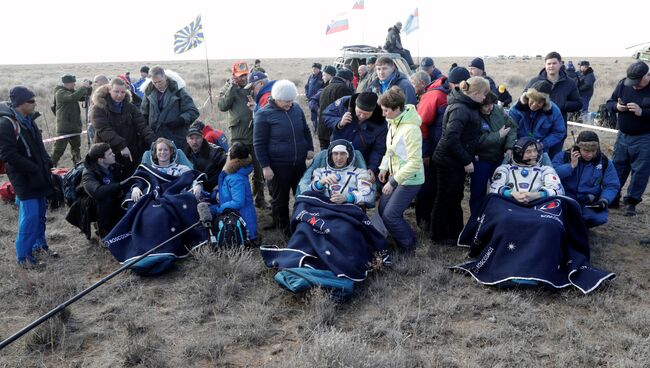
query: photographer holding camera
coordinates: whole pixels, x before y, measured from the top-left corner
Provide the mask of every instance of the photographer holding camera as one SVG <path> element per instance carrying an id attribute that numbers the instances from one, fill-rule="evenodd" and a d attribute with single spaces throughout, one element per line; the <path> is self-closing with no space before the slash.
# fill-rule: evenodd
<path id="1" fill-rule="evenodd" d="M 560 152 L 553 158 L 553 165 L 564 187 L 566 195 L 578 201 L 582 208 L 582 216 L 586 226 L 590 228 L 601 225 L 607 222 L 608 212 L 608 206 L 615 198 L 620 186 L 618 176 L 614 167 L 610 160 L 601 152 L 598 135 L 592 131 L 583 131 L 579 134 L 574 146 L 569 150 Z"/>
<path id="2" fill-rule="evenodd" d="M 76 83 L 76 79 L 74 75 L 66 74 L 62 76 L 62 85 L 58 85 L 55 89 L 54 109 L 56 117 L 57 129 L 57 135 L 79 134 L 69 137 L 59 139 L 55 141 L 53 151 L 51 155 L 54 167 L 57 167 L 60 159 L 69 143 L 71 148 L 72 160 L 74 165 L 81 161 L 80 147 L 81 143 L 81 139 L 80 134 L 82 130 L 81 110 L 79 102 L 84 101 L 86 97 L 90 96 L 92 91 L 90 80 L 84 80 L 81 88 L 75 90 Z"/>

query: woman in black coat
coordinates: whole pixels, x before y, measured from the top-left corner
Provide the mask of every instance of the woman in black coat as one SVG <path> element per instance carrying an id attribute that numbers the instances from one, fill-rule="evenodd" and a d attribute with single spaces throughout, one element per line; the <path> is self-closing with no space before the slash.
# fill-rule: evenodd
<path id="1" fill-rule="evenodd" d="M 481 77 L 473 77 L 461 82 L 459 87 L 451 91 L 448 97 L 446 110 L 443 118 L 442 137 L 437 146 L 432 158 L 438 174 L 437 179 L 437 189 L 432 218 L 432 241 L 439 243 L 450 243 L 455 242 L 463 227 L 463 213 L 461 205 L 466 174 L 471 174 L 474 170 L 473 161 L 481 133 L 481 122 L 479 111 L 482 102 L 490 91 L 489 81 Z"/>

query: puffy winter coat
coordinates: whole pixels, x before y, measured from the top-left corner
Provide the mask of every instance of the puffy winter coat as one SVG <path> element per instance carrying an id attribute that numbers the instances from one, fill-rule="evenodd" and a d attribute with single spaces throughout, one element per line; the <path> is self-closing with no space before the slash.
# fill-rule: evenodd
<path id="1" fill-rule="evenodd" d="M 368 168 L 378 174 L 378 169 L 386 150 L 386 136 L 388 128 L 386 121 L 382 114 L 381 107 L 377 106 L 370 118 L 360 123 L 355 113 L 356 101 L 358 94 L 342 97 L 331 104 L 322 112 L 322 120 L 332 132 L 331 141 L 339 139 L 344 139 L 351 142 L 354 148 L 361 152 Z M 347 111 L 352 112 L 352 121 L 341 129 L 336 126 Z"/>
<path id="2" fill-rule="evenodd" d="M 178 148 L 183 149 L 186 145 L 186 136 L 189 125 L 198 118 L 199 112 L 191 97 L 187 92 L 185 88 L 180 88 L 176 81 L 168 77 L 168 87 L 163 96 L 162 101 L 159 107 L 158 100 L 159 91 L 153 87 L 153 83 L 149 83 L 145 91 L 145 97 L 142 102 L 141 111 L 149 125 L 155 134 L 156 138 L 163 137 L 172 140 Z"/>
<path id="3" fill-rule="evenodd" d="M 43 144 L 41 132 L 35 121 L 40 115 L 37 111 L 30 117 L 32 129 L 16 118 L 16 113 L 7 102 L 0 102 L 0 160 L 4 161 L 7 175 L 14 188 L 17 197 L 22 200 L 41 198 L 51 193 L 53 184 L 51 175 L 52 161 Z M 20 131 L 18 137 L 11 119 L 18 123 Z"/>
<path id="4" fill-rule="evenodd" d="M 554 152 L 553 149 L 560 149 L 566 136 L 566 126 L 562 117 L 560 110 L 555 103 L 551 102 L 550 109 L 541 109 L 537 111 L 531 111 L 528 105 L 528 99 L 523 95 L 520 100 L 509 111 L 509 115 L 518 124 L 517 134 L 517 138 L 528 136 L 542 143 L 544 152 Z"/>
<path id="5" fill-rule="evenodd" d="M 332 133 L 331 130 L 323 120 L 323 110 L 340 98 L 345 96 L 349 96 L 353 94 L 354 90 L 348 82 L 339 77 L 334 77 L 326 87 L 322 90 L 319 101 L 319 123 L 317 129 L 317 135 L 319 139 L 329 140 Z"/>
<path id="6" fill-rule="evenodd" d="M 550 95 L 551 100 L 555 103 L 560 110 L 565 122 L 567 121 L 567 113 L 579 111 L 582 107 L 582 103 L 576 82 L 568 77 L 564 69 L 560 69 L 559 78 L 553 85 Z M 526 87 L 526 90 L 532 86 L 536 82 L 540 80 L 547 80 L 547 74 L 545 69 L 542 69 L 537 77 L 531 79 Z"/>
<path id="7" fill-rule="evenodd" d="M 209 207 L 213 215 L 218 215 L 227 209 L 233 209 L 238 211 L 246 223 L 246 227 L 252 240 L 256 239 L 256 228 L 257 224 L 256 213 L 249 181 L 249 176 L 253 170 L 252 162 L 251 158 L 243 159 L 228 160 L 223 170 L 219 175 L 218 182 L 219 203 Z"/>
<path id="8" fill-rule="evenodd" d="M 313 144 L 311 134 L 302 110 L 295 102 L 287 112 L 278 107 L 271 98 L 269 104 L 255 113 L 254 120 L 254 137 L 253 141 L 256 155 L 262 167 L 277 165 L 297 165 L 304 162 L 308 151 L 313 151 Z"/>
<path id="9" fill-rule="evenodd" d="M 134 161 L 133 169 L 140 163 L 143 154 L 151 145 L 155 139 L 155 134 L 145 120 L 142 114 L 131 102 L 131 96 L 127 94 L 122 104 L 121 109 L 115 106 L 114 102 L 110 97 L 110 86 L 106 85 L 100 87 L 93 95 L 93 107 L 91 116 L 91 120 L 96 130 L 94 139 L 95 143 L 104 142 L 110 145 L 117 158 L 122 163 L 122 157 L 120 153 L 124 148 L 128 148 Z"/>
<path id="10" fill-rule="evenodd" d="M 447 99 L 447 107 L 444 114 L 442 129 L 442 136 L 433 154 L 433 160 L 436 165 L 448 167 L 464 167 L 472 162 L 479 143 L 481 132 L 481 121 L 479 113 L 480 104 L 472 99 L 457 88 L 450 92 Z"/>
<path id="11" fill-rule="evenodd" d="M 596 78 L 592 68 L 588 67 L 583 73 L 578 74 L 577 79 L 577 83 L 579 92 L 581 96 L 588 97 L 592 97 L 594 92 L 594 87 L 596 80 Z"/>
<path id="12" fill-rule="evenodd" d="M 393 119 L 387 119 L 389 124 L 389 129 L 386 138 L 386 152 L 380 165 L 380 170 L 386 170 L 394 181 L 399 185 L 419 185 L 424 183 L 424 169 L 422 161 L 422 137 L 420 129 L 421 120 L 414 105 L 406 105 L 404 111 L 399 115 Z"/>
<path id="13" fill-rule="evenodd" d="M 580 158 L 575 169 L 571 167 L 570 160 L 570 151 L 560 151 L 553 159 L 553 165 L 564 187 L 566 195 L 576 200 L 583 206 L 599 199 L 604 199 L 611 203 L 617 195 L 620 185 L 617 173 L 613 164 L 606 156 L 601 153 L 588 162 Z M 603 161 L 608 161 L 604 166 Z"/>

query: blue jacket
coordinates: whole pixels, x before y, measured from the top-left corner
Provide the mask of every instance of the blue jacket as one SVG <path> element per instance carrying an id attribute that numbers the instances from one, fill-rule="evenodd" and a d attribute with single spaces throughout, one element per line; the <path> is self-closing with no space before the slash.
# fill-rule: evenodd
<path id="1" fill-rule="evenodd" d="M 386 90 L 395 85 L 401 88 L 405 93 L 406 99 L 405 104 L 410 104 L 417 105 L 417 100 L 415 91 L 407 76 L 406 77 L 403 73 L 396 69 L 394 73 L 388 78 L 386 84 L 382 85 L 381 82 L 378 78 L 372 81 L 368 86 L 367 91 L 373 92 L 379 95 L 383 94 Z"/>
<path id="2" fill-rule="evenodd" d="M 553 159 L 553 165 L 564 187 L 566 195 L 576 200 L 583 206 L 593 200 L 605 199 L 610 203 L 615 199 L 620 187 L 618 176 L 614 166 L 610 160 L 601 153 L 588 162 L 580 159 L 575 169 L 570 166 L 570 151 L 560 151 Z M 605 160 L 609 161 L 605 165 L 601 162 Z M 604 174 L 603 171 L 603 166 L 606 166 Z M 589 195 L 593 196 L 590 201 Z"/>
<path id="3" fill-rule="evenodd" d="M 319 72 L 318 75 L 311 74 L 305 86 L 305 94 L 307 99 L 309 99 L 317 93 L 317 92 L 324 87 L 324 82 L 322 78 L 322 72 Z"/>
<path id="4" fill-rule="evenodd" d="M 562 68 L 559 73 L 560 75 L 559 79 L 553 85 L 550 95 L 551 100 L 558 106 L 560 110 L 565 122 L 567 121 L 567 113 L 580 111 L 582 107 L 582 102 L 576 82 L 568 77 L 565 70 Z M 525 89 L 530 88 L 536 81 L 543 80 L 548 80 L 546 70 L 542 69 L 537 77 L 531 79 Z"/>
<path id="5" fill-rule="evenodd" d="M 219 203 L 210 206 L 210 210 L 213 216 L 222 214 L 224 210 L 229 209 L 237 210 L 246 223 L 246 227 L 248 231 L 251 240 L 256 239 L 256 230 L 257 222 L 252 193 L 249 182 L 249 176 L 253 170 L 253 167 L 250 159 L 244 160 L 229 160 L 221 173 L 218 180 L 218 189 L 219 199 Z"/>
<path id="6" fill-rule="evenodd" d="M 518 125 L 517 138 L 528 136 L 542 143 L 544 152 L 553 152 L 553 149 L 558 145 L 560 150 L 566 136 L 566 126 L 560 110 L 555 103 L 551 103 L 551 108 L 547 110 L 541 109 L 535 112 L 531 111 L 527 104 L 522 103 L 522 101 L 518 101 L 509 111 L 509 115 Z"/>
<path id="7" fill-rule="evenodd" d="M 260 105 L 261 98 L 266 94 L 271 92 L 272 88 L 276 81 L 272 79 L 272 81 L 267 82 L 260 90 L 255 97 L 255 100 L 256 104 L 253 112 L 255 113 L 262 108 Z"/>
<path id="8" fill-rule="evenodd" d="M 135 93 L 142 99 L 144 98 L 144 92 L 140 90 L 141 85 L 146 81 L 146 78 L 142 78 L 137 81 L 133 83 L 132 87 L 135 89 Z"/>
<path id="9" fill-rule="evenodd" d="M 381 106 L 377 105 L 371 117 L 361 124 L 359 122 L 355 113 L 356 101 L 358 94 L 351 96 L 345 96 L 326 107 L 322 114 L 322 120 L 328 128 L 332 130 L 331 142 L 338 139 L 344 139 L 350 141 L 355 149 L 361 151 L 368 168 L 372 170 L 377 174 L 379 166 L 386 150 L 386 136 L 388 129 L 386 121 L 382 114 Z M 348 111 L 352 113 L 352 121 L 340 130 L 337 126 L 344 114 Z"/>
<path id="10" fill-rule="evenodd" d="M 255 113 L 253 127 L 253 143 L 257 157 L 262 167 L 275 165 L 288 166 L 294 166 L 300 163 L 304 164 L 308 151 L 313 151 L 313 145 L 311 133 L 302 110 L 297 103 L 293 103 L 288 112 L 279 108 L 271 98 L 269 103 Z"/>

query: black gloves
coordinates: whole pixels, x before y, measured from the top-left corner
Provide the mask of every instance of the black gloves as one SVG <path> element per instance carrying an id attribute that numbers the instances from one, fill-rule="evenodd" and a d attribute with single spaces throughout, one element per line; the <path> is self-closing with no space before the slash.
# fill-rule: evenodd
<path id="1" fill-rule="evenodd" d="M 599 199 L 599 200 L 593 203 L 592 206 L 589 206 L 596 212 L 601 212 L 607 209 L 608 207 L 608 201 L 604 199 Z"/>

